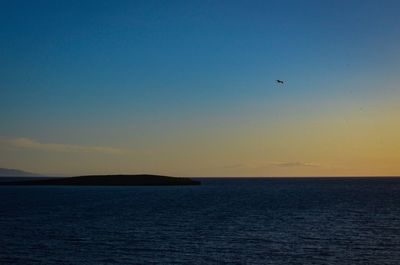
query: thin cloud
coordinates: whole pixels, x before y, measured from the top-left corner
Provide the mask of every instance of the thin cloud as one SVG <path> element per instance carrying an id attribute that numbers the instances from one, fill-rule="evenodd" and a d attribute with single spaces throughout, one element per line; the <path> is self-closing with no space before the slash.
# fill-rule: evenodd
<path id="1" fill-rule="evenodd" d="M 224 166 L 224 168 L 231 169 L 242 168 L 247 166 L 247 165 L 239 163 L 237 164 L 233 164 Z"/>
<path id="2" fill-rule="evenodd" d="M 320 167 L 320 164 L 311 162 L 288 161 L 287 161 L 268 161 L 264 162 L 243 163 L 241 163 L 233 164 L 224 166 L 224 168 L 229 169 L 241 169 L 245 168 L 250 169 L 255 169 L 273 167 L 281 167 L 285 168 L 290 167 Z"/>
<path id="3" fill-rule="evenodd" d="M 284 167 L 318 167 L 319 165 L 320 164 L 309 162 L 299 162 L 295 161 L 297 162 L 272 162 L 269 164 L 273 166 Z"/>
<path id="4" fill-rule="evenodd" d="M 126 150 L 115 148 L 110 147 L 90 146 L 77 145 L 54 143 L 44 143 L 28 138 L 0 138 L 0 144 L 3 145 L 19 148 L 37 150 L 46 151 L 67 152 L 90 153 L 94 153 L 113 154 L 117 155 L 122 154 L 126 152 Z"/>

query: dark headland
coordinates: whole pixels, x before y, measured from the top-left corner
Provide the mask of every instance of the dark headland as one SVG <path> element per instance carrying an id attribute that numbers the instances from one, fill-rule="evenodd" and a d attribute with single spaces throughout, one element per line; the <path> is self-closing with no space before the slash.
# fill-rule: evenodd
<path id="1" fill-rule="evenodd" d="M 89 186 L 156 186 L 179 185 L 198 185 L 202 184 L 198 181 L 193 180 L 189 178 L 179 177 L 175 177 L 156 175 L 152 175 L 143 174 L 139 175 L 93 175 L 72 177 L 60 178 L 55 178 L 35 180 L 14 181 L 10 182 L 6 182 L 0 183 L 0 185 L 66 185 Z"/>

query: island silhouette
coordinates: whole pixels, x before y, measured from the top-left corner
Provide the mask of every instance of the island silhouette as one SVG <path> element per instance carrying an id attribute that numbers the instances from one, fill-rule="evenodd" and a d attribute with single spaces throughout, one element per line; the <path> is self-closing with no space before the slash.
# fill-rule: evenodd
<path id="1" fill-rule="evenodd" d="M 4 182 L 0 183 L 0 185 L 66 185 L 89 186 L 151 186 L 184 185 L 200 185 L 201 182 L 188 178 L 182 177 L 175 177 L 158 175 L 142 174 L 136 175 L 93 175 L 70 177 L 57 177 L 44 179 L 34 180 L 23 180 Z"/>

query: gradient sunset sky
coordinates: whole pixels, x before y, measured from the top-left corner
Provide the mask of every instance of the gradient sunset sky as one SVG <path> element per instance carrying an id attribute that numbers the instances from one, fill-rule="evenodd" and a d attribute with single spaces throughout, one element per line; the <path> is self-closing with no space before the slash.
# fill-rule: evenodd
<path id="1" fill-rule="evenodd" d="M 46 174 L 154 173 L 181 176 L 327 176 L 400 175 L 400 1 L 375 0 L 351 1 L 204 1 L 30 1 L 0 0 L 0 167 L 21 169 Z M 285 80 L 283 85 L 275 83 L 276 79 Z"/>

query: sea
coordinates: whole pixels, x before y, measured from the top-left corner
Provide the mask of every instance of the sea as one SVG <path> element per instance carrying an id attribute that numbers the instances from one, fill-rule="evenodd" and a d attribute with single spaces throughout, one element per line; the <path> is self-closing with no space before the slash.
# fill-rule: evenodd
<path id="1" fill-rule="evenodd" d="M 33 264 L 74 264 L 81 265 L 104 264 L 312 264 L 340 265 L 355 264 L 400 265 L 400 178 L 271 178 L 267 179 L 201 179 L 202 186 L 120 187 L 54 186 L 0 186 L 0 264 L 26 265 Z"/>

